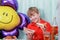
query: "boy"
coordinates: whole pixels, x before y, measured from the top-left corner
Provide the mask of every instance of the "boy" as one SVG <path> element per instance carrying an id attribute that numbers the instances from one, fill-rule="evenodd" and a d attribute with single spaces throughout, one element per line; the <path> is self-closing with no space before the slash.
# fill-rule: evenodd
<path id="1" fill-rule="evenodd" d="M 29 8 L 27 13 L 31 21 L 31 23 L 27 26 L 28 27 L 24 29 L 29 30 L 30 29 L 35 31 L 33 34 L 33 35 L 31 33 L 27 33 L 29 39 L 30 37 L 31 39 L 31 35 L 32 35 L 32 39 L 30 40 L 44 40 L 44 35 L 43 34 L 44 30 L 50 32 L 51 34 L 51 25 L 47 22 L 44 20 L 40 18 L 39 10 L 35 7 L 31 7 Z M 42 23 L 42 27 L 41 25 Z M 26 32 L 27 32 L 27 31 L 26 30 Z"/>

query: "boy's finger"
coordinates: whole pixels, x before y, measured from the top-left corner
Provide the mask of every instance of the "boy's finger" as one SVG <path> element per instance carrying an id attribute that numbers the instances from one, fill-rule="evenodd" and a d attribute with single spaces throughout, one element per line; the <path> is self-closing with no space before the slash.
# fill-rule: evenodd
<path id="1" fill-rule="evenodd" d="M 13 35 L 13 39 L 16 39 L 18 37 L 14 36 Z"/>

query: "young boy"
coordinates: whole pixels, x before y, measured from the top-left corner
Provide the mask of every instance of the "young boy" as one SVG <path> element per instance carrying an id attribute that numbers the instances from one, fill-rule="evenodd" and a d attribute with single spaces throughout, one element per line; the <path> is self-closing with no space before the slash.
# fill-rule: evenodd
<path id="1" fill-rule="evenodd" d="M 40 18 L 40 14 L 38 9 L 35 7 L 31 7 L 29 8 L 27 13 L 31 21 L 31 22 L 27 27 L 27 29 L 30 29 L 35 31 L 33 35 L 32 35 L 32 39 L 30 40 L 44 40 L 44 35 L 43 34 L 44 30 L 49 32 L 51 33 L 51 25 L 49 23 L 44 20 Z M 27 35 L 29 35 L 28 38 L 30 38 L 31 36 L 31 34 L 28 33 Z M 42 25 L 42 26 L 39 25 L 43 24 Z M 46 29 L 44 29 L 44 28 L 45 28 Z"/>

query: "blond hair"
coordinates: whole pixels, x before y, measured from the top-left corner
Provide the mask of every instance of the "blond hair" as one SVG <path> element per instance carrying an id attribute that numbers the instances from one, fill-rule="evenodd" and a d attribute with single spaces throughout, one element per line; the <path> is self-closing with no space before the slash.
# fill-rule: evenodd
<path id="1" fill-rule="evenodd" d="M 39 12 L 38 8 L 34 7 L 30 7 L 28 10 L 27 14 L 30 15 L 30 13 L 34 11 L 35 12 L 38 14 L 39 14 Z"/>
<path id="2" fill-rule="evenodd" d="M 34 7 L 30 7 L 28 10 L 28 12 L 31 11 L 32 12 L 33 11 L 37 13 L 39 13 L 39 12 L 38 8 Z"/>

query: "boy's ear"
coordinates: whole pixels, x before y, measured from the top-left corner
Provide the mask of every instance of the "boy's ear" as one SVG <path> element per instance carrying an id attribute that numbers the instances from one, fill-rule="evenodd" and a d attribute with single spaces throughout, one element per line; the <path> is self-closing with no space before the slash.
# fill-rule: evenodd
<path id="1" fill-rule="evenodd" d="M 13 9 L 17 11 L 18 7 L 18 5 L 17 0 L 2 0 L 1 3 L 2 6 L 9 6 L 13 8 Z"/>

